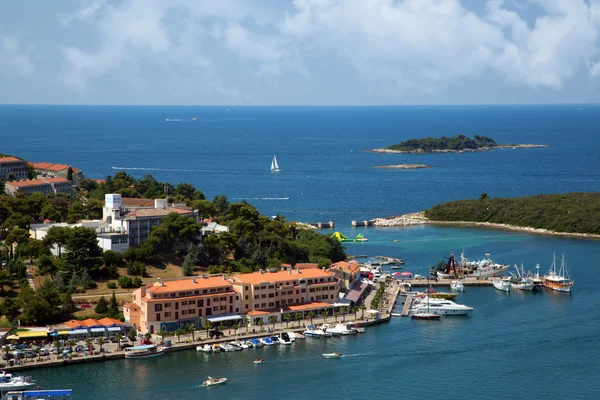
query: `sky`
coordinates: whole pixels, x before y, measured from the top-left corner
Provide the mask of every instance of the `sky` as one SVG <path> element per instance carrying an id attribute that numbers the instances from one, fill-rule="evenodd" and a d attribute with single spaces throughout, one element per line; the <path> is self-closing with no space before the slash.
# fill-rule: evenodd
<path id="1" fill-rule="evenodd" d="M 600 103 L 600 0 L 51 0 L 0 0 L 0 104 L 212 105 L 388 105 Z"/>

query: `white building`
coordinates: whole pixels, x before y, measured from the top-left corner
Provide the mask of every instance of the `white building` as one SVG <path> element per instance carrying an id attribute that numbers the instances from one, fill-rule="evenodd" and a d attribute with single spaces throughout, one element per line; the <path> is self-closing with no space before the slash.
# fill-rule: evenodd
<path id="1" fill-rule="evenodd" d="M 119 229 L 105 226 L 101 220 L 87 220 L 76 224 L 56 223 L 32 224 L 30 227 L 30 234 L 32 238 L 42 240 L 46 236 L 49 229 L 56 226 L 72 228 L 77 227 L 83 227 L 95 229 L 97 233 L 98 241 L 99 246 L 105 251 L 110 250 L 122 253 L 129 247 L 127 232 Z M 52 247 L 51 252 L 56 256 L 58 252 L 56 248 Z"/>

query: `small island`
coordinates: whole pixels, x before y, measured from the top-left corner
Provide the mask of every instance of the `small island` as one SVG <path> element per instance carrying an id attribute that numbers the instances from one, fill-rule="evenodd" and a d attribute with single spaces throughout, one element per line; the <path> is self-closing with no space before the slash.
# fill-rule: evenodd
<path id="1" fill-rule="evenodd" d="M 432 168 L 432 167 L 427 165 L 421 164 L 399 164 L 397 165 L 388 165 L 376 166 L 373 168 L 382 169 L 399 169 L 403 170 L 410 169 L 419 169 Z"/>
<path id="2" fill-rule="evenodd" d="M 547 147 L 546 145 L 530 144 L 497 144 L 494 139 L 485 136 L 475 135 L 473 139 L 461 134 L 453 137 L 447 137 L 443 136 L 439 138 L 428 137 L 419 139 L 412 139 L 384 148 L 379 148 L 371 150 L 372 152 L 387 153 L 421 154 L 432 153 L 443 153 L 452 152 L 459 153 L 481 151 L 487 151 L 495 149 L 537 148 L 540 147 Z"/>

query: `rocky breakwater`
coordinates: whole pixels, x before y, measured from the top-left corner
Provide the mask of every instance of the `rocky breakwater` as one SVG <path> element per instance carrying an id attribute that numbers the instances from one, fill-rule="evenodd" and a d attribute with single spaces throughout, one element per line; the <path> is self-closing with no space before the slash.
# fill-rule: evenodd
<path id="1" fill-rule="evenodd" d="M 412 226 L 426 224 L 431 222 L 424 216 L 424 212 L 418 212 L 420 213 L 415 213 L 396 216 L 384 218 L 374 218 L 372 226 Z"/>

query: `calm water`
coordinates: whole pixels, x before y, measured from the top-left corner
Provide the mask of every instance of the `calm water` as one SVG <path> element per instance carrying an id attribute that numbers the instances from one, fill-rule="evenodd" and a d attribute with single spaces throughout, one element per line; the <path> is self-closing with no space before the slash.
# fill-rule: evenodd
<path id="1" fill-rule="evenodd" d="M 421 210 L 442 201 L 477 197 L 482 191 L 496 197 L 575 191 L 600 191 L 600 165 L 599 148 L 600 106 L 514 107 L 251 108 L 203 107 L 32 107 L 0 106 L 0 152 L 14 154 L 36 161 L 68 162 L 82 169 L 89 177 L 101 177 L 123 168 L 138 178 L 147 173 L 171 182 L 191 182 L 210 198 L 217 194 L 248 199 L 266 214 L 282 213 L 292 219 L 315 222 L 333 219 L 344 234 L 365 233 L 370 242 L 347 246 L 350 254 L 387 255 L 407 259 L 406 270 L 421 273 L 451 251 L 479 260 L 488 251 L 496 261 L 533 267 L 539 262 L 543 273 L 549 268 L 553 252 L 565 253 L 576 282 L 573 294 L 500 292 L 490 288 L 468 288 L 457 301 L 475 307 L 471 316 L 426 323 L 397 318 L 390 323 L 369 329 L 365 335 L 321 341 L 308 339 L 286 347 L 231 354 L 203 355 L 192 351 L 169 354 L 161 359 L 111 362 L 36 371 L 31 373 L 43 388 L 73 387 L 76 399 L 269 398 L 436 398 L 450 399 L 525 398 L 595 398 L 600 371 L 600 333 L 597 261 L 600 257 L 599 241 L 534 236 L 496 230 L 440 227 L 350 229 L 349 220 Z M 384 146 L 415 136 L 455 135 L 460 133 L 489 135 L 501 143 L 545 143 L 549 148 L 424 156 L 372 154 L 364 150 Z M 410 171 L 376 170 L 372 166 L 413 162 L 433 165 L 433 169 Z M 208 374 L 230 378 L 225 386 L 206 389 L 199 386 Z M 268 170 L 274 152 L 285 172 L 272 176 Z M 319 354 L 335 350 L 349 356 L 336 360 L 323 360 Z M 251 362 L 258 355 L 268 362 L 255 367 Z M 168 122 L 164 119 L 198 118 L 194 121 Z"/>

